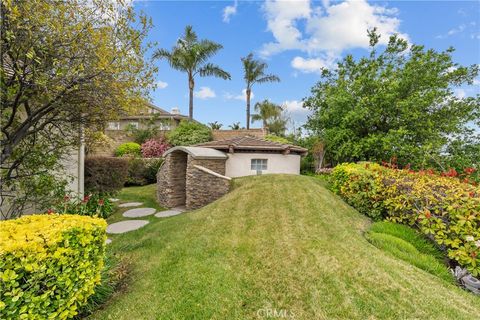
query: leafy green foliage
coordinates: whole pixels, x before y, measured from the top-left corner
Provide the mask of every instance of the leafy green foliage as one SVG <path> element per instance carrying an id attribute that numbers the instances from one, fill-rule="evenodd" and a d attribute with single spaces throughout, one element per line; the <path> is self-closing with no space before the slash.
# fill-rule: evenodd
<path id="1" fill-rule="evenodd" d="M 115 149 L 115 154 L 117 157 L 128 156 L 132 156 L 136 157 L 137 156 L 141 156 L 141 145 L 135 142 L 127 142 L 118 146 L 116 150 Z"/>
<path id="2" fill-rule="evenodd" d="M 392 36 L 386 48 L 381 52 L 377 52 L 378 36 L 375 31 L 369 33 L 371 40 L 371 52 L 369 56 L 356 60 L 350 55 L 343 59 L 335 70 L 323 70 L 322 80 L 313 87 L 311 96 L 305 99 L 304 106 L 314 112 L 307 122 L 307 128 L 323 139 L 326 145 L 328 159 L 334 164 L 349 161 L 381 161 L 396 157 L 402 166 L 410 163 L 415 167 L 429 167 L 437 164 L 435 160 L 441 156 L 442 150 L 453 135 L 468 131 L 467 122 L 478 120 L 478 112 L 480 108 L 480 96 L 460 98 L 454 95 L 453 88 L 472 82 L 478 74 L 478 65 L 464 67 L 452 61 L 453 47 L 440 53 L 432 49 L 427 50 L 421 45 L 409 45 L 406 41 L 396 36 Z"/>
<path id="3" fill-rule="evenodd" d="M 96 218 L 74 215 L 30 215 L 18 219 L 0 222 L 0 276 L 2 283 L 0 287 L 0 319 L 66 319 L 75 316 L 80 308 L 94 292 L 95 285 L 99 284 L 105 256 L 106 224 L 105 220 Z"/>
<path id="4" fill-rule="evenodd" d="M 264 139 L 268 141 L 270 141 L 285 144 L 289 144 L 291 143 L 287 138 L 275 135 L 269 134 L 270 135 L 266 135 Z"/>
<path id="5" fill-rule="evenodd" d="M 136 15 L 131 6 L 124 1 L 97 0 L 93 1 L 72 0 L 68 1 L 9 1 L 1 1 L 1 43 L 2 61 L 0 71 L 0 78 L 2 90 L 2 106 L 0 148 L 1 181 L 0 188 L 1 209 L 3 217 L 21 215 L 26 204 L 33 203 L 43 206 L 53 197 L 49 190 L 60 188 L 70 177 L 52 172 L 66 172 L 59 161 L 78 147 L 79 131 L 82 127 L 97 128 L 103 126 L 105 122 L 122 112 L 126 112 L 141 101 L 153 83 L 153 77 L 156 67 L 144 61 L 144 53 L 151 45 L 144 40 L 152 22 L 143 15 Z"/>
<path id="6" fill-rule="evenodd" d="M 399 224 L 384 222 L 377 222 L 372 225 L 371 229 L 367 232 L 366 237 L 372 244 L 396 257 L 401 259 L 450 283 L 454 283 L 454 279 L 447 267 L 443 262 L 437 258 L 442 255 L 436 248 L 413 229 Z"/>
<path id="7" fill-rule="evenodd" d="M 182 120 L 177 127 L 167 134 L 167 139 L 170 144 L 174 146 L 187 146 L 209 141 L 212 139 L 212 133 L 210 128 L 198 122 Z"/>
<path id="8" fill-rule="evenodd" d="M 56 203 L 53 207 L 49 209 L 49 212 L 55 213 L 68 214 L 74 214 L 95 217 L 103 218 L 105 219 L 111 215 L 113 211 L 113 206 L 111 202 L 108 197 L 108 194 L 90 194 L 84 196 L 82 200 L 74 197 L 64 196 L 64 198 Z"/>
<path id="9" fill-rule="evenodd" d="M 126 181 L 125 185 L 130 186 L 134 185 L 138 186 L 142 186 L 148 184 L 156 182 L 156 175 L 160 166 L 163 162 L 163 158 L 129 158 L 128 161 L 128 172 Z"/>
<path id="10" fill-rule="evenodd" d="M 124 158 L 104 157 L 87 157 L 85 160 L 85 170 L 84 179 L 85 191 L 88 193 L 109 194 L 114 193 L 122 189 L 127 179 L 128 165 L 128 159 Z"/>
<path id="11" fill-rule="evenodd" d="M 449 257 L 468 269 L 474 275 L 480 275 L 480 215 L 480 188 L 470 184 L 463 183 L 455 177 L 439 176 L 430 171 L 415 172 L 410 170 L 402 170 L 386 168 L 376 164 L 365 163 L 361 164 L 343 164 L 335 167 L 331 176 L 332 189 L 339 194 L 351 205 L 361 212 L 375 219 L 386 218 L 392 221 L 418 227 L 421 232 L 430 237 L 440 246 L 445 247 Z"/>
<path id="12" fill-rule="evenodd" d="M 251 115 L 252 123 L 256 121 L 262 121 L 263 127 L 264 129 L 268 129 L 270 133 L 280 136 L 284 135 L 286 129 L 286 125 L 288 120 L 286 116 L 282 107 L 267 100 L 256 103 L 254 109 L 258 113 Z"/>

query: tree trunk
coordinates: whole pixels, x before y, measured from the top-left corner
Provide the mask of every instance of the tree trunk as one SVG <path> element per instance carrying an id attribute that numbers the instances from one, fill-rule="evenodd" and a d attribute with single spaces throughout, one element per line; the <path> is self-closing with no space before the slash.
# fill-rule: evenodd
<path id="1" fill-rule="evenodd" d="M 249 88 L 247 88 L 246 93 L 246 101 L 247 105 L 246 112 L 246 125 L 247 131 L 250 127 L 250 103 L 251 89 Z"/>
<path id="2" fill-rule="evenodd" d="M 193 99 L 194 81 L 193 77 L 190 73 L 189 75 L 189 119 L 192 120 L 193 118 Z"/>

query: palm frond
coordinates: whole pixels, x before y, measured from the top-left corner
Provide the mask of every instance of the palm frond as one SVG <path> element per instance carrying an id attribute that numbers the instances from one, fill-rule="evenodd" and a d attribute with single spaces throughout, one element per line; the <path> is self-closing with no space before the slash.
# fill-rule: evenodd
<path id="1" fill-rule="evenodd" d="M 259 78 L 255 81 L 258 83 L 278 82 L 280 82 L 280 78 L 278 76 L 274 75 L 266 75 L 266 76 Z"/>
<path id="2" fill-rule="evenodd" d="M 199 75 L 203 77 L 208 76 L 212 76 L 224 79 L 225 81 L 226 79 L 230 80 L 231 78 L 230 74 L 222 69 L 218 66 L 211 63 L 209 63 L 201 67 L 198 71 Z"/>

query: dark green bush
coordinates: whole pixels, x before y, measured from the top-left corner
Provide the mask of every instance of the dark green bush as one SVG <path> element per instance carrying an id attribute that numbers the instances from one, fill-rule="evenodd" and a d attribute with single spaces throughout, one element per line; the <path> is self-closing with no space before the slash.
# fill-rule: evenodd
<path id="1" fill-rule="evenodd" d="M 85 159 L 85 189 L 86 193 L 93 193 L 106 194 L 113 193 L 122 189 L 127 179 L 128 163 L 128 159 L 123 158 L 105 157 L 90 157 Z"/>
<path id="2" fill-rule="evenodd" d="M 140 186 L 157 182 L 156 181 L 156 175 L 161 164 L 162 164 L 163 160 L 162 158 L 128 158 L 128 173 L 126 181 L 126 185 L 131 186 Z"/>
<path id="3" fill-rule="evenodd" d="M 212 133 L 210 128 L 200 123 L 193 121 L 182 120 L 178 126 L 167 135 L 167 139 L 170 144 L 174 146 L 187 146 L 209 141 L 212 139 Z"/>

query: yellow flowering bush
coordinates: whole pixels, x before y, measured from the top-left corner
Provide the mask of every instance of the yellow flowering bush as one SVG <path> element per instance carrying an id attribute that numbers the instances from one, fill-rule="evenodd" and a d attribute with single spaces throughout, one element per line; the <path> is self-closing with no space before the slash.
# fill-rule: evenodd
<path id="1" fill-rule="evenodd" d="M 375 219 L 385 219 L 418 227 L 426 235 L 447 251 L 449 258 L 456 260 L 461 266 L 465 267 L 475 276 L 480 275 L 480 187 L 465 183 L 453 177 L 439 176 L 430 171 L 415 172 L 410 170 L 403 170 L 387 168 L 371 163 L 348 163 L 337 166 L 332 173 L 332 189 L 339 194 L 351 205 L 363 213 Z"/>
<path id="2" fill-rule="evenodd" d="M 69 214 L 65 215 L 32 215 L 13 220 L 4 221 L 0 222 L 0 319 L 64 319 L 71 318 L 77 314 L 79 309 L 94 292 L 94 287 L 99 283 L 105 255 L 106 223 L 103 219 Z"/>

